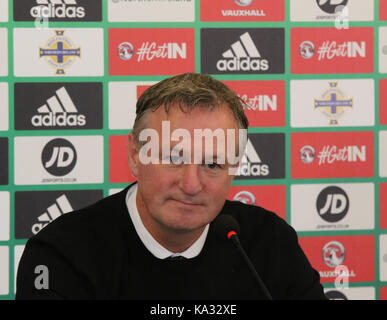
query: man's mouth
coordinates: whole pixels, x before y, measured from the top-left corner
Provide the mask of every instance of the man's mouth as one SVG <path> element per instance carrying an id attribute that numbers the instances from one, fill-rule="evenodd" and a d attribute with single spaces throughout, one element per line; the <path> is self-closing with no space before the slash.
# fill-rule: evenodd
<path id="1" fill-rule="evenodd" d="M 200 206 L 203 204 L 201 203 L 196 201 L 195 203 L 195 201 L 191 201 L 176 199 L 170 199 L 180 204 L 182 204 L 188 206 Z"/>

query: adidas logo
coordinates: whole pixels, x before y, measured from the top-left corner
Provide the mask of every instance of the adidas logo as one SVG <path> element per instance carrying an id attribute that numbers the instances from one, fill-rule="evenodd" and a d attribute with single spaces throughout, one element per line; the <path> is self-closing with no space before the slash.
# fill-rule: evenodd
<path id="1" fill-rule="evenodd" d="M 58 198 L 57 198 L 55 203 L 46 209 L 48 210 L 38 217 L 38 222 L 33 225 L 31 230 L 33 234 L 36 234 L 51 222 L 63 214 L 73 211 L 73 209 L 71 205 L 66 196 L 67 195 L 63 195 Z"/>
<path id="2" fill-rule="evenodd" d="M 37 18 L 85 18 L 85 8 L 80 6 L 76 8 L 77 2 L 76 0 L 36 0 L 37 6 L 32 7 L 30 13 L 32 17 Z"/>
<path id="3" fill-rule="evenodd" d="M 239 40 L 232 44 L 230 49 L 224 52 L 222 55 L 224 59 L 218 60 L 216 66 L 219 71 L 267 71 L 269 68 L 269 64 L 267 59 L 261 59 L 261 55 L 258 50 L 253 41 L 249 33 L 247 32 L 240 36 L 240 42 Z"/>
<path id="4" fill-rule="evenodd" d="M 241 163 L 238 169 L 237 175 L 242 176 L 266 176 L 270 173 L 268 164 L 262 164 L 262 161 L 250 140 L 248 140 L 246 147 L 245 152 L 242 158 Z"/>
<path id="5" fill-rule="evenodd" d="M 48 99 L 46 104 L 38 108 L 39 115 L 33 116 L 31 120 L 33 126 L 38 127 L 61 126 L 86 126 L 86 119 L 85 115 L 79 114 L 77 109 L 67 91 L 64 86 L 56 91 L 56 95 Z"/>

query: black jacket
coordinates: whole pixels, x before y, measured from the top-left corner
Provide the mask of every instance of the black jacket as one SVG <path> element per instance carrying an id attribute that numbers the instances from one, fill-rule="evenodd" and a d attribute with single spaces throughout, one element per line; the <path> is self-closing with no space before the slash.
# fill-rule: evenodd
<path id="1" fill-rule="evenodd" d="M 86 208 L 59 217 L 27 242 L 18 270 L 16 299 L 200 299 L 265 299 L 262 291 L 257 287 L 249 270 L 229 240 L 222 239 L 213 232 L 211 226 L 202 252 L 195 258 L 183 260 L 161 260 L 155 257 L 144 247 L 135 230 L 127 210 L 125 199 L 128 188 L 119 193 L 108 197 Z M 283 220 L 276 215 L 261 208 L 227 200 L 220 214 L 231 214 L 238 221 L 241 229 L 240 240 L 255 267 L 274 299 L 325 299 L 318 273 L 312 268 L 298 244 L 296 232 Z"/>

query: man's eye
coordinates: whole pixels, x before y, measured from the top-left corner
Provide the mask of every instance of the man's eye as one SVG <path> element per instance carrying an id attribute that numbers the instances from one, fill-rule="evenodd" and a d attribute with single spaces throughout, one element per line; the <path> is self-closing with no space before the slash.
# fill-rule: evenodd
<path id="1" fill-rule="evenodd" d="M 219 167 L 221 166 L 216 163 L 209 163 L 205 165 L 210 169 L 212 169 L 221 168 Z"/>

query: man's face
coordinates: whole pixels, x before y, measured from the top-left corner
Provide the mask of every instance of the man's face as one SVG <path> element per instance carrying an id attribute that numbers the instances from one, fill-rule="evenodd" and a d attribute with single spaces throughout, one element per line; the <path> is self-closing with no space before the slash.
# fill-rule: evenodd
<path id="1" fill-rule="evenodd" d="M 138 178 L 137 206 L 143 223 L 152 234 L 157 233 L 161 230 L 177 233 L 201 230 L 217 216 L 223 206 L 233 179 L 229 172 L 230 165 L 226 163 L 217 164 L 218 157 L 222 153 L 226 154 L 227 138 L 227 129 L 233 129 L 236 133 L 236 138 L 232 139 L 235 144 L 235 150 L 238 150 L 238 128 L 232 112 L 226 107 L 217 108 L 211 111 L 203 108 L 196 108 L 188 113 L 183 113 L 178 107 L 172 106 L 167 114 L 162 106 L 155 111 L 148 114 L 146 121 L 146 128 L 154 129 L 160 138 L 158 157 L 161 164 L 143 164 L 140 160 L 139 153 L 136 149 L 133 137 L 130 135 L 128 147 L 129 161 L 132 173 Z M 214 132 L 217 128 L 224 131 L 226 139 L 223 148 L 218 149 L 217 139 L 214 139 L 212 163 L 205 164 L 205 160 L 211 154 L 204 139 L 202 139 L 202 146 L 194 143 L 194 130 L 207 128 Z M 176 148 L 178 143 L 189 155 L 189 159 L 185 158 L 190 163 L 176 164 L 163 164 L 162 146 L 168 145 L 167 140 L 170 141 L 170 150 Z M 162 136 L 162 121 L 169 121 L 171 134 L 177 129 L 190 133 L 190 139 L 186 140 L 181 137 L 179 141 L 172 141 Z M 202 164 L 194 164 L 194 154 L 202 154 Z"/>

